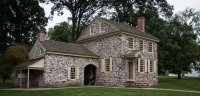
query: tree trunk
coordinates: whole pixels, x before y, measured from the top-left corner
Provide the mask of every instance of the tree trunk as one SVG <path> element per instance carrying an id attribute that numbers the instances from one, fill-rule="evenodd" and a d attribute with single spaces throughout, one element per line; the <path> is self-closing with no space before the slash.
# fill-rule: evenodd
<path id="1" fill-rule="evenodd" d="M 4 78 L 2 83 L 4 84 L 6 79 L 5 80 Z"/>
<path id="2" fill-rule="evenodd" d="M 177 79 L 181 79 L 181 71 L 178 71 L 178 75 Z"/>

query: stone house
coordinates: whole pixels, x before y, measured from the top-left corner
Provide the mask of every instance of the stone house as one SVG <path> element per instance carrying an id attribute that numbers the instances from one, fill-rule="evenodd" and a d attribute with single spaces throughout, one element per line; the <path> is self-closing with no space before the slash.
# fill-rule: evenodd
<path id="1" fill-rule="evenodd" d="M 58 86 L 82 86 L 86 85 L 107 86 L 115 86 L 122 87 L 127 86 L 127 84 L 131 82 L 135 83 L 138 82 L 142 82 L 149 86 L 158 84 L 157 61 L 158 63 L 157 54 L 157 43 L 160 40 L 145 32 L 145 18 L 140 16 L 137 20 L 137 28 L 134 27 L 125 23 L 116 22 L 99 17 L 95 17 L 88 26 L 82 33 L 76 42 L 76 44 L 49 40 L 45 40 L 45 32 L 41 31 L 37 32 L 37 40 L 33 46 L 29 54 L 30 62 L 22 64 L 15 67 L 15 77 L 13 82 L 15 87 L 35 87 Z"/>

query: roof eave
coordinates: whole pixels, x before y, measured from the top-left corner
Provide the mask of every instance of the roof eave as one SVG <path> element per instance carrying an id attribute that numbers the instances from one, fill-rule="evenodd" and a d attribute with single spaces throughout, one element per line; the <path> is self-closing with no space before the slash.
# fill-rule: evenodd
<path id="1" fill-rule="evenodd" d="M 48 54 L 61 55 L 70 56 L 77 57 L 90 58 L 100 58 L 100 57 L 96 55 L 97 56 L 93 55 L 79 54 L 68 53 L 64 52 L 59 52 L 51 51 L 47 50 L 46 53 Z"/>
<path id="2" fill-rule="evenodd" d="M 125 34 L 131 36 L 133 36 L 144 39 L 156 42 L 160 42 L 160 40 L 156 38 L 151 38 L 139 35 L 132 33 L 127 32 L 122 30 L 118 31 L 117 31 L 104 34 L 96 36 L 97 37 L 92 37 L 80 40 L 75 42 L 75 43 L 79 44 L 82 43 L 89 41 L 95 40 L 96 39 L 103 38 L 118 34 Z"/>

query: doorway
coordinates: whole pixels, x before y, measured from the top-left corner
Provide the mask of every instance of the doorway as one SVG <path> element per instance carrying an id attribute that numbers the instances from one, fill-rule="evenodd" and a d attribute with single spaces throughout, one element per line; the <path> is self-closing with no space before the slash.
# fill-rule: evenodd
<path id="1" fill-rule="evenodd" d="M 95 83 L 96 71 L 96 67 L 95 66 L 90 64 L 91 65 L 87 65 L 84 70 L 84 85 L 94 85 Z"/>
<path id="2" fill-rule="evenodd" d="M 129 79 L 130 79 L 134 80 L 135 78 L 135 69 L 133 63 L 134 62 L 129 61 L 128 64 L 129 68 L 128 66 L 129 70 Z"/>

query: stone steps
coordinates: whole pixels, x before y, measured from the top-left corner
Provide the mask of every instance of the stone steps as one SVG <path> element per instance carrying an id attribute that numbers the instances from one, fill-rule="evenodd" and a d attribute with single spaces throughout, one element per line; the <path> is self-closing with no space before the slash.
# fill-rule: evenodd
<path id="1" fill-rule="evenodd" d="M 148 88 L 150 86 L 148 84 L 143 81 L 127 81 L 127 85 L 129 85 L 126 87 L 133 87 L 144 88 Z"/>

